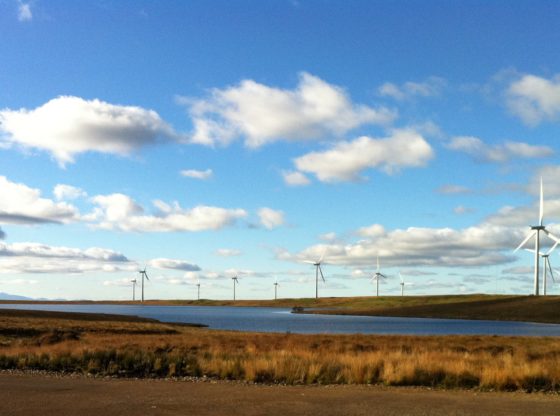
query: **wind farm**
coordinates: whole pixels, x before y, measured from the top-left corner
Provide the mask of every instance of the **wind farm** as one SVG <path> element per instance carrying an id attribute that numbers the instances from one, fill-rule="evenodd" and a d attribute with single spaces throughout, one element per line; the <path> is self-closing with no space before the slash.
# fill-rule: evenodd
<path id="1" fill-rule="evenodd" d="M 2 0 L 0 4 L 0 354 L 0 397 L 5 415 L 120 414 L 226 414 L 473 415 L 557 414 L 560 407 L 560 143 L 557 138 L 560 125 L 560 3 L 542 0 L 456 2 L 276 0 L 263 2 L 217 0 L 204 2 Z"/>

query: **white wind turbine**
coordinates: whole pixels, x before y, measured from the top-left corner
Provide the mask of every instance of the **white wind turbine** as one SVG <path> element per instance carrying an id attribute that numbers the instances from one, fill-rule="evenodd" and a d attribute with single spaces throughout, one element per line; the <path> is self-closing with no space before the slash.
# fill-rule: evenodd
<path id="1" fill-rule="evenodd" d="M 131 280 L 133 291 L 133 295 L 132 300 L 135 301 L 135 290 L 137 283 L 137 279 L 132 279 L 134 280 Z"/>
<path id="2" fill-rule="evenodd" d="M 311 264 L 315 266 L 316 270 L 316 299 L 318 299 L 318 293 L 319 275 L 319 273 L 324 283 L 325 279 L 322 271 L 321 266 L 325 252 L 324 254 L 324 250 L 323 253 L 319 259 L 318 261 L 312 261 L 306 260 L 305 263 Z"/>
<path id="3" fill-rule="evenodd" d="M 543 295 L 546 296 L 547 294 L 547 271 L 551 271 L 550 272 L 551 277 L 554 283 L 555 281 L 553 270 L 551 266 L 549 256 L 559 243 L 557 241 L 551 248 L 550 250 L 545 253 L 540 252 L 540 257 L 542 257 L 544 262 L 542 282 L 543 286 Z M 533 249 L 525 249 L 526 251 L 533 252 Z"/>
<path id="4" fill-rule="evenodd" d="M 200 289 L 201 283 L 200 285 L 200 280 L 197 280 L 197 285 L 196 283 L 197 289 L 197 299 L 199 302 L 200 298 Z"/>
<path id="5" fill-rule="evenodd" d="M 277 278 L 274 284 L 274 300 L 277 300 L 277 291 L 279 284 L 277 280 Z"/>
<path id="6" fill-rule="evenodd" d="M 405 283 L 403 278 L 400 272 L 399 271 L 399 275 L 401 282 L 400 281 L 401 291 L 401 296 L 404 296 L 404 289 Z"/>
<path id="7" fill-rule="evenodd" d="M 379 280 L 382 278 L 386 278 L 386 276 L 381 273 L 380 270 L 379 256 L 377 256 L 377 269 L 375 273 L 372 277 L 371 279 L 372 281 L 375 280 L 376 282 L 376 296 L 379 296 Z"/>
<path id="8" fill-rule="evenodd" d="M 149 281 L 151 279 L 149 279 L 146 271 L 146 267 L 144 267 L 144 270 L 139 270 L 142 280 L 141 281 L 141 301 L 144 302 L 144 278 Z"/>
<path id="9" fill-rule="evenodd" d="M 233 299 L 235 302 L 236 298 L 236 285 L 239 284 L 238 277 L 236 276 L 234 277 L 232 277 L 233 285 Z"/>
<path id="10" fill-rule="evenodd" d="M 515 252 L 521 248 L 533 237 L 535 237 L 534 260 L 535 264 L 534 273 L 534 295 L 539 296 L 539 274 L 540 252 L 540 231 L 544 232 L 547 236 L 557 244 L 560 242 L 560 240 L 548 231 L 543 224 L 544 210 L 544 204 L 542 176 L 541 178 L 540 183 L 540 195 L 539 218 L 539 225 L 531 226 L 531 231 L 521 243 L 514 251 Z"/>

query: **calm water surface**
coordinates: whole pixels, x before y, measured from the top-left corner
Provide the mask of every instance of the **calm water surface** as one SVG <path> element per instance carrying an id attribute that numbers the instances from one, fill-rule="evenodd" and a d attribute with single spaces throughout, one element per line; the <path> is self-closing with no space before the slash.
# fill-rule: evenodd
<path id="1" fill-rule="evenodd" d="M 99 313 L 133 315 L 155 319 L 165 322 L 197 323 L 206 325 L 214 329 L 263 332 L 322 333 L 351 334 L 355 333 L 372 334 L 448 335 L 454 334 L 475 335 L 560 336 L 560 325 L 518 322 L 413 318 L 320 315 L 290 314 L 290 309 L 282 308 L 247 307 L 177 306 L 111 305 L 21 304 L 1 304 L 0 308 Z"/>

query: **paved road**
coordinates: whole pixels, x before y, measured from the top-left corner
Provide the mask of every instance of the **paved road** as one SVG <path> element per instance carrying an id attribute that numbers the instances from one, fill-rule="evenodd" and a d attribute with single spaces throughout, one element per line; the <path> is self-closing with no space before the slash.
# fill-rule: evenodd
<path id="1" fill-rule="evenodd" d="M 515 393 L 479 393 L 464 391 L 434 391 L 422 389 L 390 388 L 359 386 L 267 386 L 230 383 L 191 382 L 160 380 L 120 380 L 0 373 L 0 415 L 5 416 L 27 415 L 58 416 L 72 415 L 89 416 L 198 415 L 242 415 L 246 416 L 259 415 L 275 416 L 338 415 L 432 416 L 535 415 L 560 415 L 560 397 L 551 395 Z"/>

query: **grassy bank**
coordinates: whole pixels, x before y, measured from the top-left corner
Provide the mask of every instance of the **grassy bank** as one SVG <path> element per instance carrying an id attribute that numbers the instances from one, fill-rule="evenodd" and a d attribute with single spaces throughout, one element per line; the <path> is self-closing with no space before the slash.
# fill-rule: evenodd
<path id="1" fill-rule="evenodd" d="M 475 294 L 473 295 L 405 296 L 357 297 L 305 298 L 269 300 L 239 300 L 234 302 L 226 300 L 149 300 L 144 303 L 148 305 L 186 305 L 209 306 L 250 306 L 289 307 L 300 306 L 306 308 L 323 308 L 311 313 L 361 315 L 468 319 L 503 320 L 554 323 L 560 323 L 560 296 L 540 296 L 486 295 Z M 107 301 L 101 302 L 82 301 L 65 303 L 134 304 L 132 302 L 121 302 Z M 64 302 L 29 302 L 20 303 L 64 303 Z M 0 301 L 0 303 L 18 303 L 14 302 Z"/>
<path id="2" fill-rule="evenodd" d="M 560 338 L 457 336 L 417 337 L 407 336 L 261 334 L 218 331 L 127 318 L 127 321 L 109 320 L 100 315 L 96 321 L 90 313 L 86 321 L 78 315 L 27 313 L 20 315 L 12 311 L 5 314 L 0 311 L 0 369 L 35 369 L 128 377 L 152 377 L 189 376 L 271 383 L 304 384 L 373 384 L 535 391 L 560 391 Z"/>

